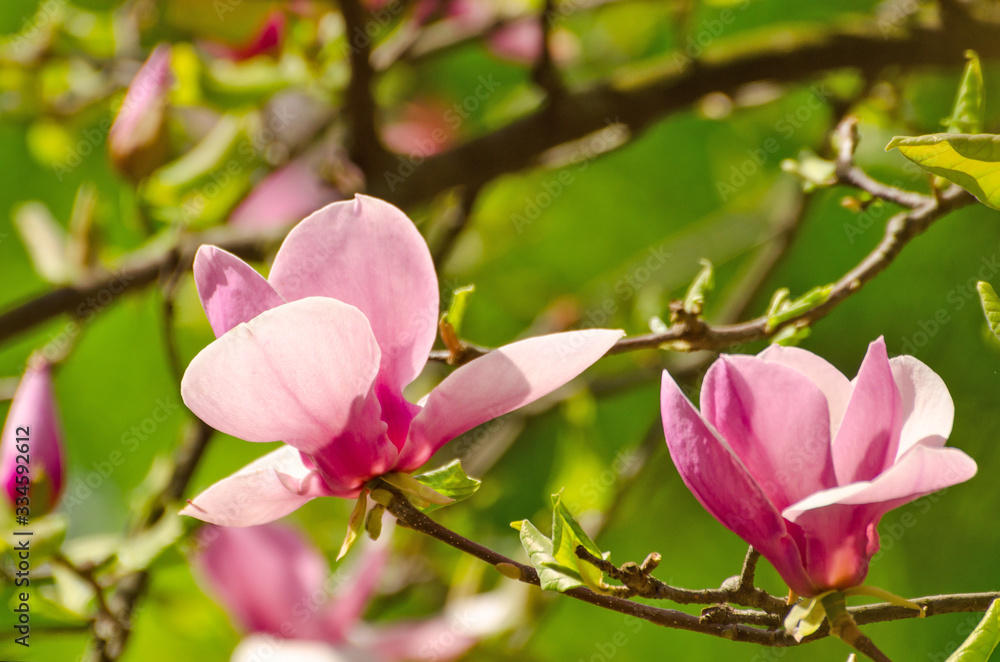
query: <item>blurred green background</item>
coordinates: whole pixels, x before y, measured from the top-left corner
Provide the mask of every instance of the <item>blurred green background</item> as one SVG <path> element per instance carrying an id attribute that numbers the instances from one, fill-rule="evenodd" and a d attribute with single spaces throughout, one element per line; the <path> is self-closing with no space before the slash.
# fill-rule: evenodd
<path id="1" fill-rule="evenodd" d="M 578 325 L 622 327 L 631 335 L 647 332 L 651 315 L 666 316 L 668 300 L 681 296 L 705 257 L 716 265 L 718 286 L 705 317 L 716 320 L 802 192 L 780 163 L 807 150 L 830 156 L 829 133 L 845 107 L 862 116 L 858 162 L 877 178 L 926 191 L 930 181 L 905 169 L 901 155 L 882 151 L 891 137 L 935 132 L 948 114 L 961 68 L 895 68 L 867 81 L 856 71 L 822 73 L 793 85 L 760 84 L 733 98 L 714 95 L 662 120 L 617 149 L 585 161 L 517 171 L 486 183 L 472 209 L 470 222 L 439 271 L 443 284 L 476 284 L 462 334 L 473 342 L 494 346 L 518 337 Z M 9 57 L 0 63 L 0 260 L 3 310 L 54 286 L 40 276 L 12 219 L 28 201 L 41 201 L 60 225 L 68 226 L 81 185 L 93 187 L 98 260 L 111 268 L 127 254 L 181 230 L 110 166 L 102 133 L 121 101 L 121 90 L 155 42 L 178 43 L 176 110 L 252 114 L 274 94 L 305 88 L 336 112 L 347 76 L 331 8 L 319 5 L 292 16 L 280 52 L 227 67 L 225 82 L 192 43 L 222 28 L 197 19 L 198 3 L 8 0 L 0 5 L 0 29 L 12 39 L 38 28 L 54 32 L 44 54 L 28 64 Z M 954 213 L 913 242 L 886 272 L 820 322 L 801 345 L 827 358 L 852 377 L 870 340 L 884 334 L 891 354 L 913 353 L 943 377 L 956 401 L 956 423 L 950 441 L 979 462 L 978 478 L 888 514 L 881 526 L 883 546 L 867 581 L 904 597 L 1000 589 L 996 513 L 1000 497 L 995 432 L 999 428 L 1000 346 L 988 333 L 970 283 L 984 264 L 1000 259 L 1000 225 L 995 212 L 979 205 Z M 619 563 L 659 551 L 664 557 L 656 576 L 679 587 L 714 587 L 738 571 L 746 546 L 706 514 L 680 482 L 658 432 L 658 369 L 673 359 L 666 352 L 646 351 L 602 360 L 568 396 L 516 415 L 484 444 L 451 444 L 476 450 L 484 486 L 473 499 L 435 515 L 444 525 L 520 559 L 513 520 L 548 521 L 549 495 L 561 489 L 583 523 L 592 525 L 613 507 L 596 541 Z M 187 418 L 166 357 L 158 287 L 121 297 L 79 328 L 60 317 L 0 345 L 0 376 L 19 377 L 30 352 L 73 335 L 72 351 L 56 371 L 55 384 L 66 432 L 70 477 L 65 505 L 71 539 L 124 532 L 154 460 L 171 455 Z M 791 0 L 660 2 L 623 0 L 574 10 L 554 28 L 563 49 L 557 60 L 571 86 L 670 64 L 687 37 L 710 30 L 707 53 L 768 45 L 780 35 L 805 41 L 837 26 L 878 25 L 902 5 L 859 0 L 802 3 Z M 534 592 L 531 617 L 513 635 L 483 642 L 467 656 L 475 660 L 846 660 L 849 650 L 830 638 L 798 649 L 772 650 L 656 627 L 559 596 Z M 497 129 L 536 107 L 540 92 L 531 82 L 530 65 L 501 56 L 479 39 L 424 59 L 396 63 L 378 78 L 376 92 L 384 124 L 399 123 L 414 103 L 447 110 L 469 98 L 482 76 L 494 76 L 500 87 L 464 119 L 451 139 L 458 142 Z M 158 559 L 123 660 L 226 660 L 240 637 L 221 609 L 197 588 L 183 552 L 174 548 Z M 756 290 L 745 316 L 761 314 L 775 288 L 788 287 L 794 295 L 836 280 L 876 245 L 891 211 L 876 204 L 862 217 L 840 204 L 853 191 L 837 188 L 815 191 L 786 255 Z M 441 604 L 460 554 L 410 531 L 396 533 L 399 556 L 424 569 L 400 591 L 376 601 L 368 614 L 375 621 L 430 613 Z M 893 660 L 945 659 L 978 620 L 973 614 L 871 625 L 864 630 Z M 4 627 L 0 659 L 77 660 L 88 642 L 87 631 L 63 631 L 58 616 L 40 612 L 27 655 Z M 331 558 L 339 545 L 351 503 L 322 498 L 291 516 Z M 189 496 L 270 449 L 218 435 L 197 471 Z M 175 326 L 183 364 L 213 338 L 187 274 L 179 285 Z M 1000 63 L 986 59 L 987 131 L 1000 130 Z M 252 164 L 225 206 L 199 224 L 217 225 L 275 159 Z M 431 240 L 450 199 L 441 196 L 408 212 Z M 268 2 L 248 0 L 225 22 L 238 38 Z M 607 478 L 618 453 L 633 453 L 649 437 L 634 476 Z M 731 174 L 765 144 L 777 146 L 737 185 Z M 397 38 L 411 18 L 409 5 L 378 37 Z M 763 562 L 758 581 L 772 592 L 784 594 L 778 576 Z M 195 133 L 184 123 L 172 129 L 180 153 L 191 147 Z M 103 477 L 100 469 L 114 450 L 124 452 L 124 462 Z M 423 378 L 427 388 L 448 370 L 433 364 Z M 814 84 L 831 92 L 823 106 L 814 109 Z M 538 12 L 540 6 L 516 2 L 504 11 Z M 922 19 L 923 3 L 915 15 L 899 14 L 902 26 Z M 75 150 L 81 160 L 66 172 L 58 169 Z M 589 143 L 599 152 L 611 134 L 601 134 Z M 560 172 L 573 176 L 553 196 Z M 609 301 L 616 313 L 601 320 Z"/>

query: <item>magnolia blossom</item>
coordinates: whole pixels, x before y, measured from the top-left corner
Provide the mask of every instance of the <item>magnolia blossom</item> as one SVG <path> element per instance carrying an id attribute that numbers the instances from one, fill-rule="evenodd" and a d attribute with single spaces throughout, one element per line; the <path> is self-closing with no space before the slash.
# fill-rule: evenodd
<path id="1" fill-rule="evenodd" d="M 29 484 L 27 508 L 34 517 L 50 511 L 57 505 L 64 486 L 65 478 L 63 435 L 54 398 L 49 364 L 41 362 L 28 368 L 17 389 L 0 440 L 0 479 L 5 497 L 16 507 L 25 507 L 24 492 L 17 488 Z M 27 458 L 28 473 L 19 473 L 17 467 L 26 465 L 19 457 Z M 17 448 L 26 444 L 27 452 Z"/>
<path id="2" fill-rule="evenodd" d="M 373 197 L 359 196 L 353 200 L 330 204 L 293 228 L 279 250 L 267 281 L 240 259 L 216 247 L 202 246 L 195 259 L 194 272 L 201 303 L 218 338 L 192 360 L 182 380 L 182 397 L 189 408 L 206 423 L 225 433 L 256 443 L 282 440 L 287 444 L 209 488 L 181 512 L 210 522 L 231 526 L 248 526 L 273 521 L 319 496 L 357 497 L 368 480 L 388 472 L 409 472 L 421 466 L 442 445 L 467 430 L 542 397 L 571 380 L 598 359 L 624 334 L 616 330 L 584 330 L 531 338 L 506 345 L 454 371 L 416 405 L 405 399 L 402 390 L 420 374 L 436 337 L 439 308 L 438 284 L 429 250 L 412 222 L 398 209 Z"/>
<path id="3" fill-rule="evenodd" d="M 274 523 L 260 526 L 241 528 L 207 526 L 198 533 L 201 552 L 193 561 L 203 583 L 244 631 L 251 633 L 234 651 L 231 662 L 247 662 L 266 659 L 272 662 L 392 662 L 398 660 L 453 660 L 479 640 L 513 625 L 519 606 L 517 596 L 505 590 L 463 598 L 450 603 L 440 617 L 377 627 L 366 625 L 361 618 L 388 558 L 388 529 L 377 544 L 366 540 L 364 552 L 352 568 L 331 575 L 324 557 L 292 528 Z"/>
<path id="4" fill-rule="evenodd" d="M 216 41 L 205 41 L 201 43 L 202 47 L 214 56 L 235 61 L 243 61 L 259 55 L 267 54 L 277 51 L 280 47 L 284 37 L 286 26 L 286 17 L 282 12 L 277 10 L 270 13 L 259 27 L 249 38 L 245 43 L 234 45 Z"/>
<path id="5" fill-rule="evenodd" d="M 952 428 L 954 406 L 945 384 L 929 367 L 909 355 L 889 359 L 881 337 L 872 343 L 853 382 L 823 359 L 803 349 L 772 346 L 757 356 L 723 355 L 708 370 L 701 390 L 701 412 L 697 412 L 667 373 L 663 375 L 661 407 L 665 437 L 672 458 L 685 484 L 715 518 L 761 552 L 797 594 L 804 596 L 861 585 L 867 574 L 870 560 L 879 547 L 877 524 L 885 513 L 922 496 L 967 480 L 976 473 L 976 463 L 961 450 L 943 447 Z"/>
<path id="6" fill-rule="evenodd" d="M 229 224 L 244 227 L 261 228 L 288 225 L 330 203 L 343 198 L 339 191 L 322 180 L 304 160 L 296 160 L 271 173 L 259 182 L 256 186 L 230 215 Z"/>
<path id="7" fill-rule="evenodd" d="M 114 164 L 122 173 L 136 180 L 146 176 L 166 161 L 169 155 L 169 145 L 166 117 L 168 97 L 173 81 L 170 68 L 171 50 L 168 44 L 162 44 L 156 47 L 130 83 L 121 107 L 109 132 L 108 141 L 109 153 Z"/>

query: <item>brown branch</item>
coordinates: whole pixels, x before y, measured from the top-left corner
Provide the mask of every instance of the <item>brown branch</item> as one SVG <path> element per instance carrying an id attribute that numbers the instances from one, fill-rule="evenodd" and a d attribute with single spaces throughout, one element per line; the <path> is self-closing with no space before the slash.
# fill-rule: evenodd
<path id="1" fill-rule="evenodd" d="M 371 15 L 359 0 L 339 0 L 347 35 L 348 52 L 351 74 L 346 93 L 344 110 L 350 126 L 345 138 L 349 155 L 354 162 L 358 164 L 369 179 L 386 167 L 389 157 L 379 138 L 376 124 L 377 108 L 372 89 L 375 73 L 371 61 L 371 41 L 366 32 L 366 19 L 371 21 Z"/>
<path id="2" fill-rule="evenodd" d="M 855 164 L 853 158 L 858 140 L 857 126 L 860 119 L 855 116 L 848 116 L 838 126 L 836 132 L 839 141 L 835 175 L 839 183 L 845 184 L 869 193 L 873 196 L 906 208 L 915 209 L 929 205 L 934 201 L 932 197 L 881 183 L 872 178 Z"/>
<path id="3" fill-rule="evenodd" d="M 756 610 L 714 609 L 699 617 L 675 610 L 638 603 L 616 596 L 600 594 L 582 587 L 564 592 L 569 597 L 610 610 L 645 620 L 659 626 L 696 632 L 727 639 L 766 646 L 791 647 L 821 639 L 830 635 L 829 626 L 825 625 L 799 643 L 780 626 L 774 627 L 776 614 Z M 536 586 L 540 585 L 537 571 L 533 567 L 518 562 L 446 528 L 415 508 L 397 489 L 376 478 L 369 486 L 387 490 L 394 495 L 387 508 L 397 519 L 400 525 L 436 539 L 452 547 L 492 565 L 507 577 Z M 961 612 L 984 612 L 993 600 L 1000 598 L 1000 592 L 935 596 L 917 599 L 916 603 L 926 607 L 926 615 Z M 736 587 L 693 591 L 677 588 L 679 597 L 692 598 L 689 603 L 708 604 L 724 603 L 738 591 L 761 591 L 743 582 L 752 574 L 756 553 L 749 551 Z M 917 617 L 920 613 L 910 608 L 887 604 L 848 608 L 858 624 L 879 622 Z M 768 595 L 769 602 L 781 599 Z M 605 561 L 593 557 L 596 565 Z"/>
<path id="4" fill-rule="evenodd" d="M 658 120 L 689 106 L 710 92 L 734 93 L 747 84 L 762 80 L 784 83 L 796 82 L 827 71 L 853 67 L 872 77 L 887 67 L 961 66 L 965 49 L 972 48 L 985 58 L 1000 57 L 1000 26 L 991 22 L 927 28 L 914 28 L 904 37 L 885 38 L 874 25 L 870 34 L 832 32 L 823 38 L 792 48 L 782 45 L 711 62 L 702 62 L 679 73 L 672 71 L 648 81 L 630 85 L 618 80 L 605 82 L 555 98 L 538 110 L 500 129 L 427 159 L 405 181 L 372 180 L 370 192 L 404 206 L 428 200 L 442 191 L 471 181 L 488 181 L 496 176 L 535 165 L 539 156 L 554 147 L 578 139 L 604 127 L 608 119 L 626 123 L 635 135 Z"/>
<path id="5" fill-rule="evenodd" d="M 104 610 L 112 618 L 114 627 L 108 627 L 100 616 L 92 625 L 93 637 L 87 659 L 91 662 L 114 662 L 122 655 L 131 633 L 133 614 L 149 583 L 149 571 L 141 570 L 122 577 L 115 587 L 115 591 Z M 181 498 L 209 442 L 214 434 L 215 430 L 196 418 L 187 430 L 184 438 L 175 454 L 172 471 L 167 483 L 151 505 L 149 510 L 135 529 L 136 534 L 153 527 L 163 516 L 169 504 Z"/>

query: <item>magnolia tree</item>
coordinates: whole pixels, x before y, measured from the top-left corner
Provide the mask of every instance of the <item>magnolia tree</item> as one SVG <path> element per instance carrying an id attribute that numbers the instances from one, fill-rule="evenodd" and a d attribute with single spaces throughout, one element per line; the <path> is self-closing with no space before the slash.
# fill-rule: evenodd
<path id="1" fill-rule="evenodd" d="M 0 317 L 0 389 L 10 402 L 1 442 L 3 657 L 15 660 L 449 661 L 454 660 L 845 659 L 987 661 L 1000 638 L 994 522 L 1000 503 L 995 447 L 1000 301 L 996 294 L 1000 151 L 995 108 L 1000 84 L 1000 24 L 989 2 L 875 3 L 561 1 L 500 3 L 489 0 L 44 1 L 0 7 L 0 142 L 8 169 L 2 200 L 12 224 L 0 234 L 5 301 Z"/>

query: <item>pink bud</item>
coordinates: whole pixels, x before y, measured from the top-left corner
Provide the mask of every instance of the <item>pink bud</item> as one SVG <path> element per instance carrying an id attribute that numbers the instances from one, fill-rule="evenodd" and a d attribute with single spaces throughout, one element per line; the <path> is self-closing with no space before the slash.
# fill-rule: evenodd
<path id="1" fill-rule="evenodd" d="M 269 14 L 259 29 L 245 43 L 233 46 L 218 42 L 203 42 L 201 46 L 213 56 L 236 61 L 243 61 L 258 55 L 271 53 L 279 49 L 283 40 L 286 22 L 284 14 L 278 10 Z"/>
<path id="2" fill-rule="evenodd" d="M 108 142 L 110 156 L 117 169 L 134 181 L 141 179 L 163 164 L 169 158 L 169 142 L 165 119 L 169 91 L 173 81 L 170 71 L 171 50 L 167 44 L 160 44 L 152 53 L 131 82 L 119 112 L 110 130 Z"/>
<path id="3" fill-rule="evenodd" d="M 52 510 L 58 503 L 65 481 L 64 454 L 62 442 L 63 433 L 58 418 L 51 381 L 51 367 L 43 362 L 40 366 L 28 368 L 14 397 L 0 440 L 0 478 L 6 498 L 17 508 L 27 505 L 33 518 Z M 28 467 L 24 471 L 18 467 Z"/>

